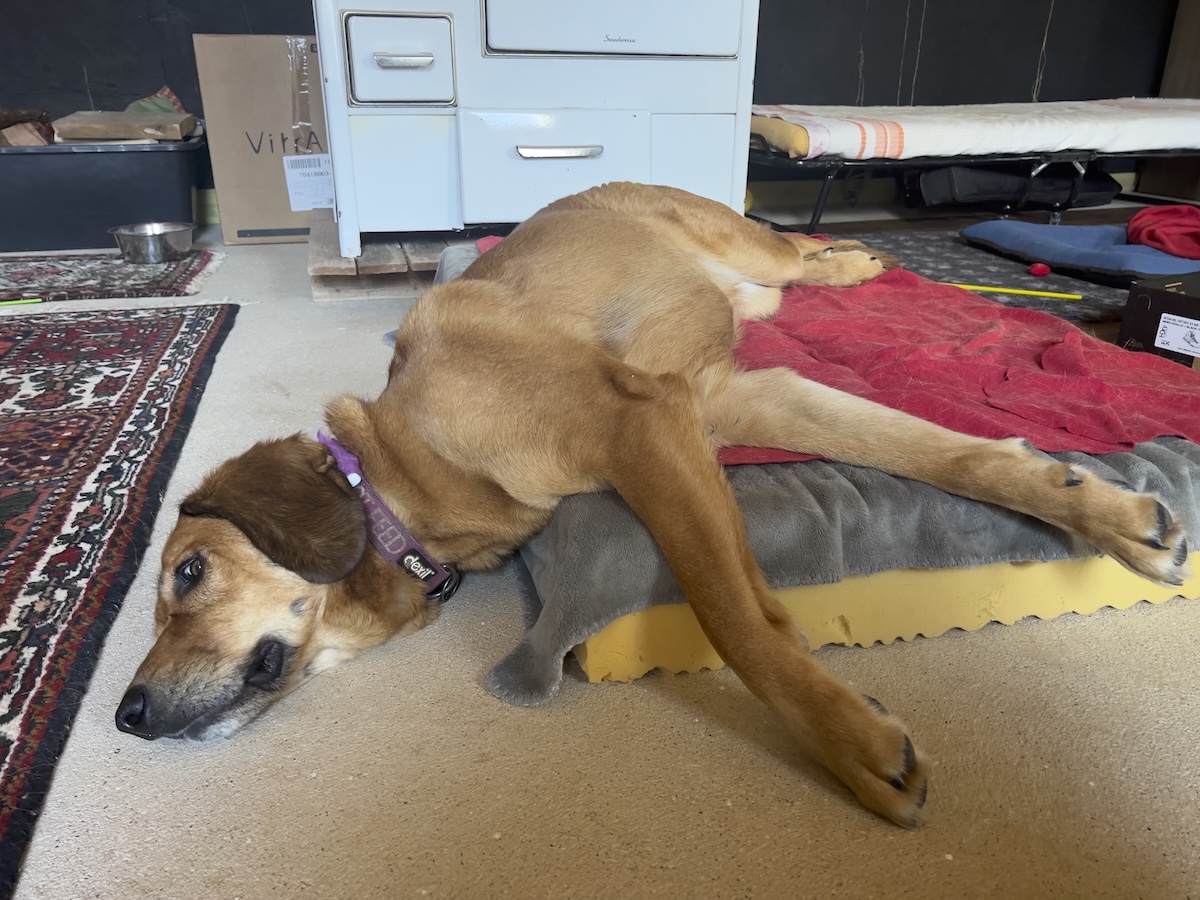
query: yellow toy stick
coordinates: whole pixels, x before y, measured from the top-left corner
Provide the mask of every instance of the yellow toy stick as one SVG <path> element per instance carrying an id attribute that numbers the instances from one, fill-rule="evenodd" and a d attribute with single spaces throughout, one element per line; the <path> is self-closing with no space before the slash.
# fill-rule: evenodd
<path id="1" fill-rule="evenodd" d="M 1083 295 L 1010 288 L 971 285 L 947 282 L 939 282 L 945 285 L 958 287 L 967 290 L 1005 293 L 1019 295 L 1037 296 L 1060 299 L 1077 300 L 1083 299 Z"/>

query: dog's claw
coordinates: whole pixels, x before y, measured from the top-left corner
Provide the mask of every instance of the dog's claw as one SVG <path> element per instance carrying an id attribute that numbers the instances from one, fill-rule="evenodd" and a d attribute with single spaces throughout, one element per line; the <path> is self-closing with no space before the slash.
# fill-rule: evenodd
<path id="1" fill-rule="evenodd" d="M 1156 510 L 1158 532 L 1156 537 L 1160 538 L 1168 532 L 1173 524 L 1173 517 L 1169 509 L 1163 503 L 1158 503 Z M 1165 546 L 1160 549 L 1166 549 Z"/>
<path id="2" fill-rule="evenodd" d="M 916 808 L 921 809 L 924 807 L 927 799 L 929 783 L 927 781 L 922 784 L 919 795 L 916 801 Z"/>
<path id="3" fill-rule="evenodd" d="M 904 738 L 904 759 L 902 772 L 898 776 L 891 778 L 890 783 L 899 791 L 906 791 L 909 787 L 904 781 L 910 773 L 916 768 L 917 762 L 915 749 L 909 736 L 905 733 Z"/>

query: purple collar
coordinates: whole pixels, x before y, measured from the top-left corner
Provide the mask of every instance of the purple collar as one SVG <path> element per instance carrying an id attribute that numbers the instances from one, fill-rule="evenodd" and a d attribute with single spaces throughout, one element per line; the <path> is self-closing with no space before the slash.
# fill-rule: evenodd
<path id="1" fill-rule="evenodd" d="M 444 567 L 417 541 L 365 479 L 358 458 L 336 439 L 319 431 L 317 438 L 332 454 L 337 465 L 361 499 L 367 516 L 368 536 L 372 544 L 385 559 L 399 566 L 425 584 L 426 594 L 440 601 L 448 600 L 458 588 L 461 578 L 459 570 L 455 566 Z"/>

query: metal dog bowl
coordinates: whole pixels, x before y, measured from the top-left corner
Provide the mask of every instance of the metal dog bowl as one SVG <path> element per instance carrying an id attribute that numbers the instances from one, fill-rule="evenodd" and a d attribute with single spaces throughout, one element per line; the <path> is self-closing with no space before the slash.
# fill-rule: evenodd
<path id="1" fill-rule="evenodd" d="M 113 234 L 125 261 L 134 264 L 150 264 L 180 260 L 188 255 L 192 249 L 193 235 L 196 226 L 192 223 L 167 222 L 124 225 L 110 228 L 108 233 Z"/>

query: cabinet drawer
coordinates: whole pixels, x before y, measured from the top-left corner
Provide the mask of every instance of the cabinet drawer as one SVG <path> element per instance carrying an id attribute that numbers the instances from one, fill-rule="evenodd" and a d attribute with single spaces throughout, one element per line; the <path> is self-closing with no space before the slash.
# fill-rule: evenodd
<path id="1" fill-rule="evenodd" d="M 487 45 L 491 51 L 512 52 L 720 57 L 735 57 L 739 51 L 742 11 L 742 0 L 653 0 L 607 0 L 601 3 L 571 4 L 566 11 L 561 0 L 484 0 Z"/>
<path id="2" fill-rule="evenodd" d="M 353 15 L 346 18 L 347 57 L 349 62 L 352 98 L 356 102 L 378 103 L 397 102 L 452 103 L 455 97 L 451 28 L 450 19 L 438 16 L 417 16 Z"/>
<path id="3" fill-rule="evenodd" d="M 459 208 L 456 133 L 452 111 L 439 115 L 354 115 L 349 117 L 351 152 L 355 175 L 355 193 L 359 231 L 366 232 L 448 230 L 463 227 Z"/>
<path id="4" fill-rule="evenodd" d="M 647 111 L 558 110 L 543 112 L 521 112 L 462 110 L 459 114 L 463 216 L 466 223 L 519 222 L 553 200 L 610 180 L 648 181 L 650 176 L 651 118 Z"/>

